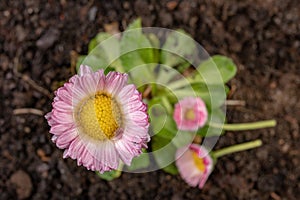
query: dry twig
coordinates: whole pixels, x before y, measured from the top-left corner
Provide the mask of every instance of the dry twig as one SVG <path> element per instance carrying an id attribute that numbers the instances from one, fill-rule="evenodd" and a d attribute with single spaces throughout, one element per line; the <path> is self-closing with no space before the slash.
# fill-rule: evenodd
<path id="1" fill-rule="evenodd" d="M 40 86 L 28 76 L 26 75 L 17 74 L 20 76 L 18 77 L 20 77 L 32 87 L 39 92 L 46 96 L 50 98 L 52 98 L 52 96 L 50 92 L 46 89 Z"/>
<path id="2" fill-rule="evenodd" d="M 14 115 L 28 114 L 32 114 L 40 116 L 43 116 L 44 114 L 44 112 L 38 109 L 32 108 L 17 108 L 19 109 L 14 109 L 13 112 Z"/>
<path id="3" fill-rule="evenodd" d="M 245 106 L 246 104 L 247 103 L 243 100 L 226 100 L 225 103 L 226 106 Z"/>

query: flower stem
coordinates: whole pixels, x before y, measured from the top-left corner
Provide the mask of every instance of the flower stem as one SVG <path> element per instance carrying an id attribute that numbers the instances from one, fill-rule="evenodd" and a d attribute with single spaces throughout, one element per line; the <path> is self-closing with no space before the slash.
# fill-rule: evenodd
<path id="1" fill-rule="evenodd" d="M 171 114 L 172 112 L 172 107 L 166 96 L 163 96 L 161 97 L 162 103 L 165 107 L 168 113 Z"/>
<path id="2" fill-rule="evenodd" d="M 152 91 L 151 89 L 152 96 L 156 96 L 157 88 L 157 87 L 156 83 L 151 83 L 151 87 Z"/>
<path id="3" fill-rule="evenodd" d="M 240 144 L 234 145 L 218 150 L 214 151 L 213 153 L 213 157 L 216 159 L 225 155 L 237 152 L 246 150 L 251 149 L 258 147 L 262 145 L 262 141 L 260 139 Z"/>
<path id="4" fill-rule="evenodd" d="M 220 128 L 224 130 L 231 131 L 235 131 L 250 130 L 263 128 L 272 127 L 276 126 L 276 120 L 264 120 L 266 121 L 255 122 L 247 123 L 229 124 L 223 124 L 215 123 L 213 122 L 209 123 L 209 125 L 216 128 Z"/>

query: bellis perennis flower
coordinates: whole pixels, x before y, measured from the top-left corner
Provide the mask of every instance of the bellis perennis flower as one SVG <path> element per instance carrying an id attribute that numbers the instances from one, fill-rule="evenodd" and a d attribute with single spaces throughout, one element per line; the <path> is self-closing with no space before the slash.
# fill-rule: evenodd
<path id="1" fill-rule="evenodd" d="M 188 131 L 195 131 L 199 128 L 203 126 L 206 122 L 208 114 L 207 111 L 205 104 L 201 98 L 197 97 L 186 97 L 178 102 L 175 106 L 174 114 L 173 117 L 176 123 L 179 130 Z"/>
<path id="2" fill-rule="evenodd" d="M 213 167 L 213 161 L 207 151 L 204 147 L 197 144 L 192 144 L 187 148 L 188 147 L 183 147 L 177 150 L 176 155 L 176 165 L 182 178 L 191 186 L 194 187 L 198 186 L 201 190 L 203 187 L 212 171 Z"/>
<path id="3" fill-rule="evenodd" d="M 115 72 L 110 72 L 105 76 L 103 70 L 93 72 L 91 68 L 87 66 L 81 66 L 79 75 L 75 75 L 66 83 L 56 91 L 52 111 L 45 116 L 51 128 L 49 132 L 53 134 L 52 140 L 59 148 L 64 149 L 64 158 L 69 157 L 77 160 L 78 165 L 83 165 L 88 169 L 103 172 L 118 168 L 120 160 L 129 166 L 134 156 L 141 154 L 143 147 L 147 147 L 146 143 L 150 140 L 148 129 L 149 125 L 146 105 L 142 101 L 141 95 L 133 84 L 127 85 L 127 74 Z"/>

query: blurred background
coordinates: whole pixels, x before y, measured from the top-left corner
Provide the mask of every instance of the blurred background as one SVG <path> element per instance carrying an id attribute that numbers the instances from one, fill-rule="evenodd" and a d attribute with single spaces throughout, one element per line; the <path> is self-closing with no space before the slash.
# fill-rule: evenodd
<path id="1" fill-rule="evenodd" d="M 299 132 L 300 118 L 300 34 L 300 3 L 296 0 L 194 0 L 180 0 L 96 1 L 40 0 L 6 1 L 1 0 L 0 5 L 0 97 L 1 101 L 0 116 L 0 199 L 180 199 L 300 199 L 300 136 Z M 74 63 L 78 54 L 86 54 L 89 41 L 100 31 L 115 33 L 122 32 L 136 17 L 141 17 L 143 26 L 163 27 L 173 29 L 182 28 L 204 47 L 210 55 L 221 54 L 232 58 L 238 67 L 238 74 L 229 84 L 231 91 L 229 98 L 247 102 L 244 106 L 227 106 L 228 122 L 247 122 L 275 118 L 278 123 L 277 128 L 240 132 L 228 132 L 219 141 L 216 148 L 260 138 L 265 144 L 259 148 L 222 157 L 217 164 L 203 190 L 189 187 L 179 176 L 172 176 L 162 171 L 140 174 L 124 173 L 119 179 L 109 182 L 103 181 L 92 172 L 77 166 L 76 161 L 61 158 L 63 151 L 56 148 L 50 139 L 49 128 L 43 115 L 50 111 L 54 90 L 74 74 Z"/>

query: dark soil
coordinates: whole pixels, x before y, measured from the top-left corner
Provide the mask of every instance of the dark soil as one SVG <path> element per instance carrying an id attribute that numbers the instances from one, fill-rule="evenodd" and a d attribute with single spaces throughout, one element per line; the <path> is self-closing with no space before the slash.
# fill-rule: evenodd
<path id="1" fill-rule="evenodd" d="M 300 34 L 300 3 L 296 0 L 238 0 L 218 1 L 214 0 L 180 1 L 111 1 L 83 1 L 76 3 L 72 1 L 35 0 L 11 1 L 0 1 L 0 83 L 1 87 L 0 138 L 0 199 L 128 199 L 292 199 L 300 199 L 300 136 L 299 132 L 300 118 Z M 230 99 L 246 100 L 246 106 L 228 107 L 228 122 L 244 122 L 275 118 L 278 123 L 277 128 L 242 132 L 228 132 L 218 143 L 216 148 L 260 138 L 264 141 L 264 147 L 227 156 L 220 159 L 203 190 L 191 188 L 178 176 L 171 176 L 161 171 L 142 174 L 125 173 L 118 179 L 111 182 L 103 181 L 83 167 L 77 167 L 76 162 L 70 159 L 62 160 L 62 152 L 50 140 L 49 128 L 44 118 L 36 114 L 16 115 L 15 109 L 24 107 L 40 109 L 45 113 L 51 110 L 52 92 L 72 75 L 71 58 L 75 53 L 86 54 L 88 41 L 99 32 L 117 25 L 120 31 L 124 30 L 129 23 L 138 16 L 142 17 L 144 26 L 166 27 L 171 29 L 182 28 L 192 35 L 211 54 L 222 54 L 233 58 L 238 66 L 238 74 L 229 84 L 232 90 Z"/>

